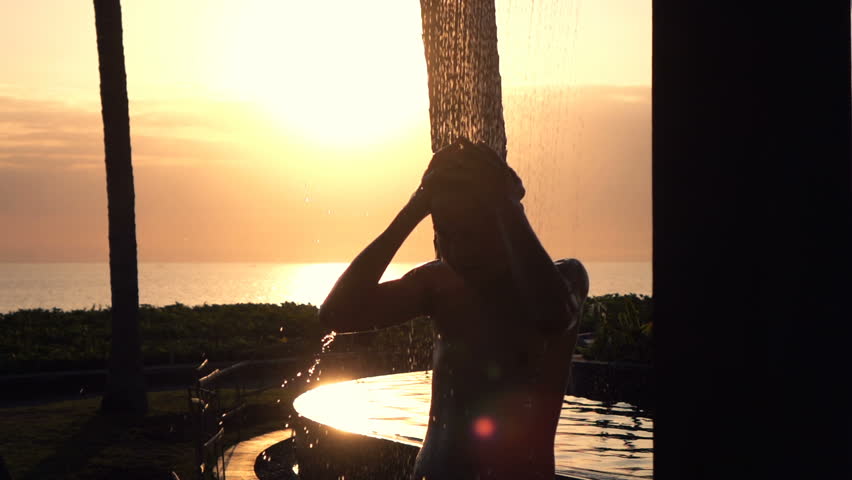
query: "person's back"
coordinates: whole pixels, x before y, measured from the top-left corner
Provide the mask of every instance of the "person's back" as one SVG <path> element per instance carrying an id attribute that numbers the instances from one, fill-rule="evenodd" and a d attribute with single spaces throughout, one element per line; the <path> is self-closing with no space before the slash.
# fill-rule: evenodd
<path id="1" fill-rule="evenodd" d="M 414 478 L 440 479 L 501 478 L 554 478 L 554 436 L 565 392 L 569 366 L 577 335 L 576 327 L 552 333 L 545 333 L 524 321 L 524 312 L 512 292 L 498 291 L 487 293 L 473 291 L 447 266 L 434 266 L 448 271 L 443 273 L 450 287 L 437 296 L 432 317 L 436 334 L 432 381 L 432 399 L 428 432 L 417 461 Z M 566 277 L 578 286 L 578 301 L 583 302 L 588 279 L 581 264 L 574 260 L 565 262 Z"/>
<path id="2" fill-rule="evenodd" d="M 320 311 L 321 321 L 337 331 L 361 330 L 394 324 L 424 314 L 433 320 L 435 335 L 430 421 L 423 446 L 417 458 L 413 480 L 554 478 L 554 438 L 576 338 L 580 312 L 588 291 L 588 276 L 577 260 L 551 261 L 531 230 L 519 202 L 523 189 L 513 171 L 505 185 L 498 167 L 492 168 L 495 155 L 484 146 L 463 141 L 436 154 L 419 190 L 386 231 L 356 258 L 335 286 Z M 418 267 L 399 280 L 378 284 L 380 276 L 408 233 L 428 214 L 432 213 L 439 259 Z"/>

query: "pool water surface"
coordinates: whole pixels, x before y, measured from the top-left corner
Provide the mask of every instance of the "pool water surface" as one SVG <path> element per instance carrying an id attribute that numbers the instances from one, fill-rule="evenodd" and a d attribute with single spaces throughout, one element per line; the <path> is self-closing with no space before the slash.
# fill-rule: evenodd
<path id="1" fill-rule="evenodd" d="M 300 395 L 294 402 L 294 406 L 300 415 L 319 423 L 344 431 L 420 447 L 426 434 L 431 393 L 431 370 L 371 377 L 320 386 Z M 597 401 L 566 395 L 556 433 L 555 450 L 556 470 L 558 474 L 589 479 L 607 480 L 653 478 L 652 462 L 653 458 L 652 442 L 653 421 L 632 405 L 625 403 L 607 405 Z"/>

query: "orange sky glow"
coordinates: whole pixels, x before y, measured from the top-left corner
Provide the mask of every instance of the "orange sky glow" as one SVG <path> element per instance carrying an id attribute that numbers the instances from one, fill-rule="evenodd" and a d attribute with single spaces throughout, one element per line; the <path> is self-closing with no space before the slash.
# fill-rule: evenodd
<path id="1" fill-rule="evenodd" d="M 137 234 L 141 261 L 233 261 L 344 262 L 350 260 L 390 221 L 416 187 L 430 156 L 428 97 L 418 1 L 202 1 L 122 1 L 137 203 Z M 551 256 L 599 260 L 649 260 L 651 251 L 651 4 L 632 0 L 568 1 L 496 0 L 509 162 L 526 182 L 526 210 Z M 91 2 L 44 1 L 6 3 L 0 26 L 4 62 L 0 70 L 0 261 L 107 261 L 106 197 L 93 10 Z M 427 220 L 414 232 L 395 260 L 415 262 L 432 258 L 431 223 Z"/>

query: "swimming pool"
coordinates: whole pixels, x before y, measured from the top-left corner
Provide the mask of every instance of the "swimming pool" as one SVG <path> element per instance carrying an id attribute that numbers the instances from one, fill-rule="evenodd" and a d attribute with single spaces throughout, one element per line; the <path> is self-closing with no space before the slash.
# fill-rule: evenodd
<path id="1" fill-rule="evenodd" d="M 301 395 L 293 403 L 298 413 L 316 424 L 328 426 L 341 431 L 419 448 L 426 433 L 431 392 L 431 371 L 421 371 L 364 378 L 320 386 Z M 608 405 L 592 400 L 566 395 L 557 429 L 555 444 L 556 472 L 562 476 L 601 480 L 652 478 L 653 449 L 652 444 L 653 421 L 632 405 L 625 403 Z M 313 449 L 319 439 L 313 435 L 306 448 Z"/>

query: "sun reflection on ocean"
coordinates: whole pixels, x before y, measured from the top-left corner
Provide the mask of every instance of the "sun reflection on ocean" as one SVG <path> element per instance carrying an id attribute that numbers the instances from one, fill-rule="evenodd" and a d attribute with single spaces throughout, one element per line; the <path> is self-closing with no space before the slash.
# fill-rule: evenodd
<path id="1" fill-rule="evenodd" d="M 143 262 L 139 265 L 140 303 L 158 306 L 170 305 L 179 302 L 186 305 L 252 303 L 268 303 L 275 304 L 287 302 L 321 304 L 349 263 L 183 263 Z M 109 267 L 107 263 L 28 264 L 20 263 L 0 263 L 0 313 L 26 308 L 60 308 L 68 310 L 110 305 L 109 282 Z M 588 262 L 586 265 L 592 279 L 591 294 L 621 293 L 651 294 L 651 262 L 616 263 Z M 422 263 L 391 263 L 382 278 L 383 282 L 398 278 Z"/>
<path id="2" fill-rule="evenodd" d="M 349 263 L 313 263 L 309 264 L 293 264 L 283 265 L 272 274 L 278 277 L 273 281 L 275 298 L 269 298 L 270 303 L 279 303 L 299 299 L 298 301 L 320 305 L 343 272 L 348 267 Z M 397 279 L 420 264 L 400 263 L 394 263 L 389 265 L 380 281 L 387 281 Z"/>

